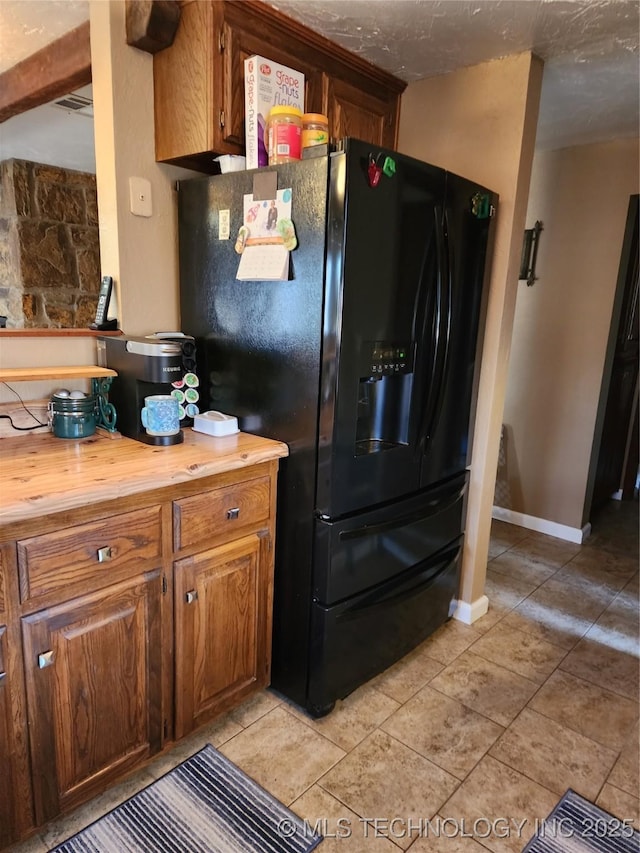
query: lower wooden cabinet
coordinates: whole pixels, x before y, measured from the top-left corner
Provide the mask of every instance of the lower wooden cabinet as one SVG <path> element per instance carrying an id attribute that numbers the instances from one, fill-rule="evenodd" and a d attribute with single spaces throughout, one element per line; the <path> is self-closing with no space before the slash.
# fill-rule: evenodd
<path id="1" fill-rule="evenodd" d="M 15 567 L 15 547 L 0 545 L 0 850 L 24 834 L 34 823 L 30 771 L 27 744 L 28 740 L 22 652 L 19 621 L 13 613 L 17 587 L 17 573 Z"/>
<path id="2" fill-rule="evenodd" d="M 269 670 L 265 625 L 268 619 L 267 609 L 271 600 L 266 560 L 261 558 L 262 552 L 270 548 L 271 537 L 254 534 L 179 561 L 175 564 L 175 589 L 176 659 L 182 663 L 176 670 L 176 738 L 181 737 L 242 699 L 255 689 L 268 684 Z"/>
<path id="3" fill-rule="evenodd" d="M 157 571 L 25 617 L 22 625 L 36 822 L 41 823 L 72 807 L 160 749 L 162 744 L 161 695 L 161 571 Z"/>
<path id="4" fill-rule="evenodd" d="M 0 768 L 10 768 L 11 751 L 13 744 L 13 737 L 11 717 L 11 706 L 9 694 L 8 661 L 7 631 L 5 625 L 0 625 Z M 9 844 L 14 838 L 16 831 L 16 820 L 14 814 L 14 802 L 11 775 L 3 770 L 0 773 L 0 848 Z"/>
<path id="5" fill-rule="evenodd" d="M 277 459 L 87 508 L 0 528 L 0 787 L 0 850 L 34 828 L 96 795 L 174 742 L 269 683 L 270 669 Z"/>

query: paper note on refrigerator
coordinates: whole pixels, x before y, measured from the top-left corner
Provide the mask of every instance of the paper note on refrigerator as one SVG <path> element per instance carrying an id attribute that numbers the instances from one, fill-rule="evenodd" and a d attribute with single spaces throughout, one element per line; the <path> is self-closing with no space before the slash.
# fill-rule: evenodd
<path id="1" fill-rule="evenodd" d="M 267 244 L 265 245 L 247 245 L 242 253 L 236 276 L 237 280 L 287 280 L 289 276 L 289 251 L 281 244 Z"/>

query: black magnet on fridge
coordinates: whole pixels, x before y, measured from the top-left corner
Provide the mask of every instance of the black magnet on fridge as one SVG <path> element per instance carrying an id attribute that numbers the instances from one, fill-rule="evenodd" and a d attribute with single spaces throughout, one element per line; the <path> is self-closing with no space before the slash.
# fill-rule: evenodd
<path id="1" fill-rule="evenodd" d="M 259 171 L 253 177 L 253 200 L 256 201 L 277 199 L 277 182 L 278 176 L 277 172 Z"/>

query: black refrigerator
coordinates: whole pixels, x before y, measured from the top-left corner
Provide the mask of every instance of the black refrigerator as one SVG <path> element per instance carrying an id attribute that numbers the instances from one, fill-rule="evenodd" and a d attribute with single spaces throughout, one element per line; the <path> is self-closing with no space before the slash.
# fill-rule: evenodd
<path id="1" fill-rule="evenodd" d="M 290 454 L 280 465 L 276 535 L 272 687 L 316 716 L 324 715 L 341 698 L 406 654 L 448 619 L 457 603 L 472 420 L 492 219 L 497 200 L 491 191 L 426 163 L 352 139 L 344 139 L 327 155 L 269 168 L 180 181 L 178 185 L 181 328 L 196 338 L 203 407 L 236 415 L 243 430 L 287 442 Z M 290 252 L 287 280 L 238 280 L 237 235 L 244 223 L 245 198 L 261 198 L 265 180 L 288 194 L 298 247 Z"/>

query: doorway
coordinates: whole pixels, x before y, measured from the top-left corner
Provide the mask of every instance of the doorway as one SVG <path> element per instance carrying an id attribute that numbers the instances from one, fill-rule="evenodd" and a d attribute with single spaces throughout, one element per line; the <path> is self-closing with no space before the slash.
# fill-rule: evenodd
<path id="1" fill-rule="evenodd" d="M 601 390 L 600 407 L 604 406 L 604 411 L 589 515 L 598 510 L 614 496 L 627 500 L 633 498 L 638 468 L 638 376 L 639 330 L 638 304 L 639 286 L 639 195 L 632 195 L 630 199 L 618 277 L 618 281 Z"/>

